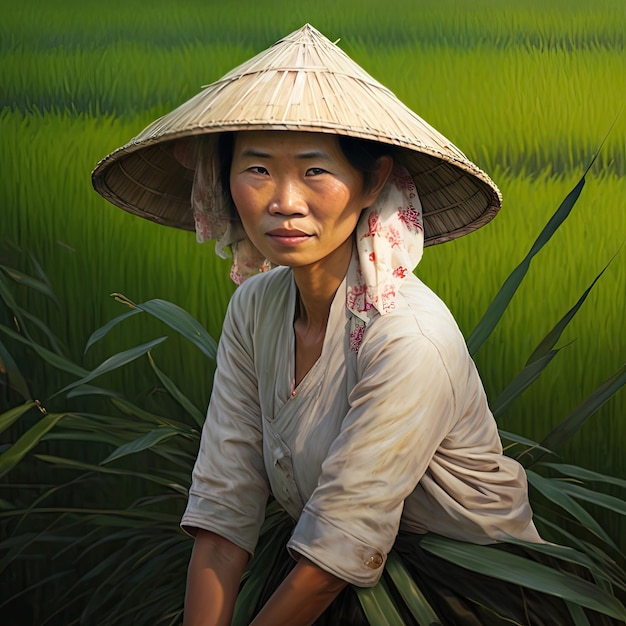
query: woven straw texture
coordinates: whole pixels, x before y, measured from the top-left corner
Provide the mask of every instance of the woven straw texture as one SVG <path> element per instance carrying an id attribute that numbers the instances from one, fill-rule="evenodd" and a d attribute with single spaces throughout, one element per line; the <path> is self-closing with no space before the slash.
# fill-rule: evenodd
<path id="1" fill-rule="evenodd" d="M 93 187 L 110 202 L 132 213 L 159 223 L 194 231 L 190 200 L 194 172 L 180 164 L 172 154 L 176 140 L 201 134 L 245 130 L 288 130 L 333 133 L 382 142 L 397 147 L 396 153 L 413 177 L 423 206 L 426 245 L 444 242 L 475 230 L 492 219 L 501 206 L 501 196 L 495 184 L 454 145 L 402 103 L 393 93 L 370 76 L 337 46 L 307 24 L 227 74 L 173 111 L 154 122 L 128 143 L 104 158 L 93 172 Z"/>

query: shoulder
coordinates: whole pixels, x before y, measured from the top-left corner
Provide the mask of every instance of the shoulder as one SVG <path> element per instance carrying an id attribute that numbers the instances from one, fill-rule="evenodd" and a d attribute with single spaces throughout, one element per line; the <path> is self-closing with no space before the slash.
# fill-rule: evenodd
<path id="1" fill-rule="evenodd" d="M 291 288 L 293 280 L 291 270 L 286 267 L 278 267 L 267 272 L 262 273 L 249 278 L 241 285 L 236 289 L 229 303 L 229 315 L 239 312 L 249 312 L 263 306 L 263 303 L 269 303 L 276 298 L 280 299 L 280 294 L 287 295 Z"/>
<path id="2" fill-rule="evenodd" d="M 452 314 L 446 305 L 434 292 L 415 276 L 410 276 L 404 283 L 396 301 L 396 308 L 385 315 L 375 317 L 367 328 L 366 335 L 371 339 L 395 338 L 397 336 L 408 339 L 414 339 L 423 338 L 435 344 L 459 343 L 465 346 L 465 341 Z"/>
<path id="3" fill-rule="evenodd" d="M 359 353 L 367 359 L 388 357 L 395 361 L 402 360 L 408 364 L 422 361 L 443 367 L 450 375 L 465 367 L 469 357 L 465 341 L 454 318 L 446 305 L 434 292 L 415 276 L 409 276 L 403 285 L 396 302 L 396 309 L 383 316 L 377 316 L 368 324 Z"/>

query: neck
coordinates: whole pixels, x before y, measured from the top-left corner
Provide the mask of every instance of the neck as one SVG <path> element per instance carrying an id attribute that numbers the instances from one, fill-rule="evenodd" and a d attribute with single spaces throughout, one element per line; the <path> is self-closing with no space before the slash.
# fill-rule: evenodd
<path id="1" fill-rule="evenodd" d="M 310 329 L 317 329 L 323 332 L 326 327 L 333 298 L 347 271 L 352 255 L 352 239 L 349 239 L 329 256 L 312 265 L 292 268 L 299 295 L 299 312 L 297 316 L 297 321 Z"/>

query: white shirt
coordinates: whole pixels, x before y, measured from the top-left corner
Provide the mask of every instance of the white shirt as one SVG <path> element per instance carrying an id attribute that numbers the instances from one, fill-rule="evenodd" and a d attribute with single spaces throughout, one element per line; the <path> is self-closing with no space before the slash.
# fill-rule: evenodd
<path id="1" fill-rule="evenodd" d="M 393 311 L 368 323 L 358 353 L 350 350 L 349 336 L 351 313 L 347 308 L 345 281 L 339 288 L 333 301 L 321 356 L 294 391 L 295 358 L 294 317 L 297 289 L 289 268 L 279 268 L 248 280 L 236 291 L 229 306 L 218 351 L 217 371 L 187 506 L 181 524 L 185 529 L 202 528 L 218 533 L 253 554 L 270 491 L 297 523 L 287 547 L 342 579 L 359 586 L 372 586 L 377 582 L 399 529 L 420 533 L 431 532 L 474 543 L 489 543 L 509 537 L 541 541 L 532 522 L 524 470 L 516 461 L 503 455 L 496 424 L 489 410 L 481 381 L 453 317 L 439 298 L 412 274 L 404 281 Z"/>

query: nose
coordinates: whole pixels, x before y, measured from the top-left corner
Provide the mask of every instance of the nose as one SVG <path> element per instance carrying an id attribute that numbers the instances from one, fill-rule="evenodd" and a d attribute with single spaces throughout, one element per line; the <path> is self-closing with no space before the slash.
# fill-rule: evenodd
<path id="1" fill-rule="evenodd" d="M 269 205 L 269 212 L 273 215 L 306 215 L 308 212 L 308 206 L 304 191 L 297 182 L 290 179 L 278 181 L 275 187 L 273 195 Z"/>

